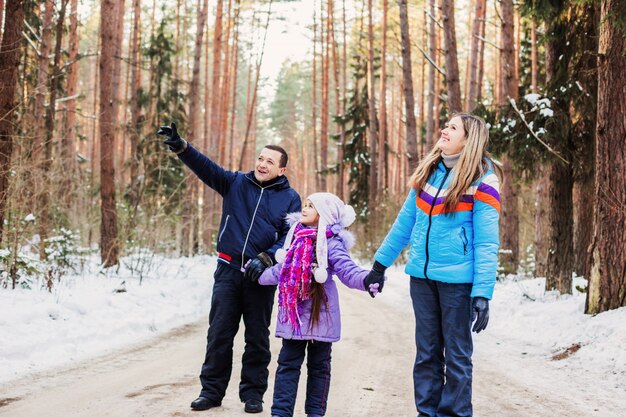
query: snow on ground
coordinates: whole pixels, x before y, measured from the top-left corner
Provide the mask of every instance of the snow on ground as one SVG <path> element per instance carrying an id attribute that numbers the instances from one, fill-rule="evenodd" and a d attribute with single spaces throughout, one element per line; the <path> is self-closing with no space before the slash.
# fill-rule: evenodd
<path id="1" fill-rule="evenodd" d="M 490 306 L 490 320 L 486 331 L 474 335 L 474 365 L 477 370 L 487 361 L 494 362 L 514 379 L 523 381 L 527 373 L 544 374 L 546 380 L 563 386 L 564 390 L 573 391 L 574 387 L 568 387 L 568 380 L 557 380 L 572 378 L 588 381 L 596 389 L 621 396 L 626 410 L 626 399 L 623 395 L 626 390 L 626 307 L 592 316 L 584 314 L 586 294 L 574 289 L 587 287 L 584 278 L 575 278 L 573 295 L 562 295 L 544 290 L 545 279 L 520 276 L 511 276 L 497 283 Z M 402 265 L 390 267 L 384 290 L 375 301 L 409 311 L 412 319 L 411 301 L 409 291 L 409 280 Z M 575 392 L 564 392 L 564 396 L 578 396 Z"/>
<path id="2" fill-rule="evenodd" d="M 50 294 L 47 290 L 0 289 L 0 384 L 32 373 L 75 362 L 156 337 L 176 327 L 207 318 L 216 257 L 204 257 L 169 259 L 153 255 L 141 283 L 137 277 L 137 267 L 123 262 L 118 272 L 100 273 L 94 261 L 81 275 L 63 277 Z M 497 283 L 491 307 L 490 322 L 486 331 L 475 338 L 476 356 L 501 354 L 503 345 L 531 359 L 526 364 L 533 367 L 529 372 L 563 368 L 605 385 L 616 392 L 624 392 L 626 385 L 626 307 L 594 316 L 584 315 L 585 294 L 575 290 L 573 295 L 560 296 L 543 290 L 544 279 L 524 279 L 519 275 Z M 375 301 L 409 311 L 411 303 L 408 288 L 408 279 L 400 265 L 389 269 L 387 284 Z M 584 279 L 576 278 L 574 285 L 585 287 Z"/>
<path id="3" fill-rule="evenodd" d="M 212 279 L 217 258 L 205 257 L 170 259 L 152 255 L 134 259 L 128 258 L 122 260 L 120 270 L 101 273 L 94 258 L 81 275 L 63 276 L 50 293 L 44 289 L 0 289 L 0 383 L 61 365 L 67 365 L 160 335 L 174 328 L 208 317 Z M 142 275 L 141 283 L 138 276 L 140 271 Z"/>

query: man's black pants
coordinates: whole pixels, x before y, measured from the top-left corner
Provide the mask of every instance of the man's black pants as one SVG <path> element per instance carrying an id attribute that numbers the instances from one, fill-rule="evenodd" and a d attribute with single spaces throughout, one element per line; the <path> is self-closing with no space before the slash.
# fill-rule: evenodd
<path id="1" fill-rule="evenodd" d="M 240 399 L 245 402 L 250 399 L 262 400 L 268 385 L 268 366 L 271 360 L 269 345 L 269 328 L 276 286 L 263 286 L 245 279 L 242 272 L 218 261 L 215 275 L 209 319 L 206 353 L 200 376 L 202 387 L 200 395 L 219 403 L 223 400 L 231 376 L 233 360 L 233 344 L 242 316 L 245 328 L 244 338 L 245 342 L 239 391 Z"/>

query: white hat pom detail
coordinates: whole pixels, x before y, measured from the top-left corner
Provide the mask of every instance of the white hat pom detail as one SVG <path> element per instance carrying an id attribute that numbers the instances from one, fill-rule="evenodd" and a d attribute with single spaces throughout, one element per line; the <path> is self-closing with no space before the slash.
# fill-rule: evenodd
<path id="1" fill-rule="evenodd" d="M 326 282 L 328 277 L 328 272 L 325 268 L 317 267 L 314 272 L 314 277 L 316 282 L 322 284 Z"/>
<path id="2" fill-rule="evenodd" d="M 286 258 L 286 250 L 283 248 L 279 248 L 276 252 L 275 254 L 275 258 L 276 262 L 280 264 L 284 263 L 284 262 Z"/>
<path id="3" fill-rule="evenodd" d="M 340 222 L 342 227 L 348 227 L 354 222 L 356 218 L 356 214 L 354 208 L 350 205 L 345 205 L 344 208 L 343 212 L 341 216 L 341 220 Z"/>

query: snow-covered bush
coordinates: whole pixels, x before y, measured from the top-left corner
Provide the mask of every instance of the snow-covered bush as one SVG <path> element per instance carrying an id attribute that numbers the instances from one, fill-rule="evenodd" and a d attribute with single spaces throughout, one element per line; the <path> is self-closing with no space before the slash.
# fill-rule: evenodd
<path id="1" fill-rule="evenodd" d="M 45 265 L 46 271 L 46 284 L 49 289 L 52 287 L 54 280 L 59 281 L 61 277 L 69 272 L 79 272 L 84 265 L 86 255 L 88 254 L 88 250 L 79 247 L 78 244 L 80 238 L 77 232 L 61 228 L 55 236 L 52 236 L 44 240 L 46 257 Z"/>
<path id="2" fill-rule="evenodd" d="M 10 249 L 0 249 L 0 285 L 4 288 L 14 288 L 19 287 L 27 289 L 33 288 L 41 275 L 44 267 L 38 259 L 29 255 L 19 252 L 15 253 Z"/>
<path id="3" fill-rule="evenodd" d="M 140 285 L 141 284 L 145 276 L 159 268 L 164 259 L 160 256 L 157 256 L 154 252 L 147 248 L 141 247 L 136 247 L 131 249 L 129 254 L 120 259 L 121 263 L 129 270 L 133 277 L 138 277 Z"/>

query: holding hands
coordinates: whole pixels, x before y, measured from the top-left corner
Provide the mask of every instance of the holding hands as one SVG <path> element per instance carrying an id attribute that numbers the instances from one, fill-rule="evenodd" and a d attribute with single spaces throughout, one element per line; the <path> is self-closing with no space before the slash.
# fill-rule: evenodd
<path id="1" fill-rule="evenodd" d="M 364 280 L 364 287 L 373 299 L 380 291 L 381 293 L 384 286 L 385 277 L 384 274 L 386 267 L 377 261 L 375 261 L 371 271 L 369 273 Z"/>
<path id="2" fill-rule="evenodd" d="M 253 282 L 257 282 L 262 274 L 266 268 L 273 266 L 273 262 L 271 257 L 264 252 L 260 252 L 255 258 L 251 259 L 245 264 L 244 269 L 245 267 L 244 277 L 249 280 Z"/>

